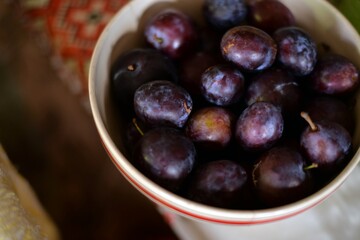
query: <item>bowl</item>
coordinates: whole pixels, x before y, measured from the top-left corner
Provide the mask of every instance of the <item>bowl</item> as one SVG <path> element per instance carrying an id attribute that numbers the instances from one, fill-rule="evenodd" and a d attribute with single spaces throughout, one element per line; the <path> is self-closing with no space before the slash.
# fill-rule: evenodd
<path id="1" fill-rule="evenodd" d="M 89 95 L 92 114 L 104 147 L 117 168 L 130 183 L 152 201 L 156 204 L 179 215 L 193 219 L 226 224 L 254 224 L 274 221 L 290 217 L 311 208 L 320 203 L 338 189 L 355 168 L 360 160 L 360 124 L 357 124 L 353 137 L 353 145 L 355 154 L 343 170 L 325 186 L 313 194 L 296 202 L 279 207 L 257 210 L 231 210 L 212 207 L 191 201 L 168 191 L 154 183 L 146 177 L 130 163 L 121 135 L 126 130 L 126 126 L 121 117 L 121 113 L 116 111 L 110 96 L 110 87 L 109 74 L 110 68 L 116 57 L 125 51 L 144 44 L 142 35 L 145 21 L 160 9 L 167 7 L 174 7 L 184 11 L 197 21 L 201 21 L 201 7 L 203 0 L 133 0 L 123 7 L 112 19 L 102 33 L 95 47 L 91 61 L 89 76 Z M 360 68 L 360 38 L 357 32 L 343 15 L 326 0 L 305 0 L 301 1 L 281 0 L 293 13 L 299 26 L 305 29 L 319 43 L 325 43 L 335 52 L 345 56 L 354 62 L 356 66 Z M 360 122 L 360 104 L 355 105 L 356 123 Z M 360 101 L 360 90 L 356 94 L 357 103 Z"/>

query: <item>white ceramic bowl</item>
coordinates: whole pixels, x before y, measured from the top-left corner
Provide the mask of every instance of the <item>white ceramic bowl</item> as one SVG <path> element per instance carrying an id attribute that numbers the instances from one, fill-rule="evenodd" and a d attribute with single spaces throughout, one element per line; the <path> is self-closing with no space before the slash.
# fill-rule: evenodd
<path id="1" fill-rule="evenodd" d="M 119 123 L 109 95 L 109 70 L 115 58 L 122 52 L 143 44 L 142 40 L 143 25 L 147 18 L 161 8 L 168 6 L 179 8 L 198 20 L 203 19 L 200 12 L 202 0 L 133 0 L 121 9 L 107 26 L 99 39 L 93 54 L 90 67 L 89 90 L 92 114 L 104 146 L 113 162 L 123 175 L 140 191 L 155 203 L 186 217 L 220 223 L 237 224 L 252 224 L 273 221 L 291 216 L 306 210 L 320 203 L 339 187 L 357 165 L 360 159 L 359 147 L 360 143 L 360 124 L 357 125 L 354 135 L 353 143 L 356 154 L 342 172 L 326 186 L 314 194 L 297 202 L 280 207 L 261 210 L 228 210 L 211 207 L 193 202 L 178 196 L 166 190 L 152 182 L 134 167 L 125 156 L 124 145 L 119 133 L 125 128 Z M 348 57 L 360 68 L 360 37 L 351 25 L 334 7 L 324 0 L 304 0 L 300 1 L 290 0 L 281 0 L 294 14 L 298 24 L 310 33 L 317 42 L 327 43 L 334 51 Z M 356 122 L 360 123 L 360 104 L 356 104 Z M 358 90 L 357 101 L 360 102 L 360 95 Z"/>

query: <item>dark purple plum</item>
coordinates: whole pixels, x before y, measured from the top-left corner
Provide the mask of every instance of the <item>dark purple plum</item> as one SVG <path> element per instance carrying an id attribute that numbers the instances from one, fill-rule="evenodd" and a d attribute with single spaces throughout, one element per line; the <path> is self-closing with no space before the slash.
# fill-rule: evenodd
<path id="1" fill-rule="evenodd" d="M 161 186 L 171 191 L 175 191 L 179 190 L 184 182 L 192 171 L 196 161 L 196 150 L 192 142 L 178 131 L 178 130 L 170 128 L 154 128 L 145 133 L 141 139 L 134 154 L 134 163 L 143 174 Z"/>
<path id="2" fill-rule="evenodd" d="M 317 61 L 317 48 L 316 44 L 309 34 L 302 29 L 297 27 L 285 27 L 281 28 L 274 32 L 273 37 L 277 45 L 277 61 L 285 68 L 293 74 L 297 76 L 304 76 L 310 74 L 313 70 Z"/>
<path id="3" fill-rule="evenodd" d="M 148 43 L 156 49 L 161 51 L 173 59 L 179 59 L 187 54 L 197 46 L 198 38 L 198 34 L 194 23 L 190 17 L 184 13 L 178 10 L 174 9 L 165 9 L 154 16 L 149 20 L 145 28 L 144 34 L 146 39 Z"/>
<path id="4" fill-rule="evenodd" d="M 275 147 L 264 153 L 259 159 L 253 170 L 253 182 L 257 193 L 260 199 L 269 207 L 274 207 L 292 203 L 305 197 L 311 193 L 313 186 L 310 173 L 306 168 L 306 162 L 300 153 L 293 148 L 285 147 Z"/>
<path id="5" fill-rule="evenodd" d="M 247 175 L 245 169 L 239 164 L 229 160 L 217 160 L 215 161 L 209 162 L 202 165 L 196 170 L 188 192 L 188 197 L 194 201 L 209 205 L 216 207 L 227 208 L 234 208 L 239 206 L 243 200 L 244 189 L 247 181 Z"/>
<path id="6" fill-rule="evenodd" d="M 283 118 L 279 107 L 267 102 L 256 102 L 248 107 L 242 112 L 237 121 L 236 126 L 235 132 L 235 136 L 238 142 L 245 150 L 254 151 L 260 151 L 268 149 L 272 146 L 282 137 L 284 124 Z"/>
<path id="7" fill-rule="evenodd" d="M 204 17 L 209 24 L 216 29 L 220 30 L 225 31 L 231 28 L 239 25 L 246 19 L 247 13 L 247 8 L 245 0 L 205 0 L 203 7 L 203 13 Z"/>
<path id="8" fill-rule="evenodd" d="M 231 65 L 222 64 L 220 65 L 215 65 L 206 69 L 201 77 L 201 92 L 204 98 L 211 103 L 220 106 L 227 106 L 232 104 L 237 103 L 242 96 L 245 88 L 245 80 L 243 74 L 236 68 Z"/>
<path id="9" fill-rule="evenodd" d="M 169 81 L 157 80 L 141 85 L 136 91 L 134 95 L 134 109 L 138 118 L 148 125 L 153 126 L 168 126 L 182 128 L 185 124 L 192 110 L 193 103 L 190 94 L 183 88 Z"/>
<path id="10" fill-rule="evenodd" d="M 186 126 L 185 131 L 186 135 L 197 145 L 210 151 L 222 149 L 229 145 L 232 138 L 232 134 L 234 122 L 234 116 L 230 112 L 225 109 L 218 107 L 204 107 L 193 113 L 193 114 L 189 119 Z"/>
<path id="11" fill-rule="evenodd" d="M 319 60 L 311 76 L 310 83 L 311 87 L 318 93 L 326 94 L 331 95 L 342 95 L 353 92 L 359 85 L 359 71 L 352 62 L 348 59 L 340 55 L 332 53 L 324 56 Z"/>
<path id="12" fill-rule="evenodd" d="M 250 25 L 261 29 L 270 34 L 271 34 L 278 29 L 281 28 L 295 25 L 295 18 L 289 8 L 279 1 L 275 0 L 269 0 L 263 1 L 255 1 L 251 4 L 249 6 L 248 18 Z"/>
<path id="13" fill-rule="evenodd" d="M 309 103 L 305 106 L 304 111 L 308 113 L 312 120 L 316 122 L 324 120 L 328 121 L 335 122 L 341 125 L 350 133 L 354 130 L 355 121 L 352 110 L 349 106 L 339 99 L 334 97 L 326 96 L 317 96 L 309 101 Z"/>
<path id="14" fill-rule="evenodd" d="M 314 122 L 309 115 L 305 112 L 301 112 L 301 116 L 309 123 L 309 127 L 305 128 L 301 135 L 300 142 L 301 147 L 307 159 L 314 164 L 318 168 L 331 171 L 338 166 L 345 157 L 350 153 L 352 140 L 350 135 L 346 129 L 340 125 L 334 122 L 324 121 Z"/>
<path id="15" fill-rule="evenodd" d="M 270 102 L 282 108 L 284 114 L 293 113 L 299 110 L 301 105 L 301 101 L 303 93 L 299 85 L 293 76 L 285 71 L 281 69 L 269 69 L 260 73 L 251 79 L 250 83 L 247 89 L 245 95 L 245 99 L 248 106 L 256 102 L 264 101 L 266 102 Z"/>
<path id="16" fill-rule="evenodd" d="M 276 57 L 277 47 L 275 42 L 268 34 L 261 30 L 257 28 L 250 26 L 240 26 L 229 29 L 222 38 L 221 43 L 221 51 L 223 56 L 226 60 L 231 62 L 241 69 L 250 72 L 263 70 L 269 68 L 273 63 Z"/>
<path id="17" fill-rule="evenodd" d="M 180 62 L 180 68 L 179 72 L 180 76 L 179 80 L 179 84 L 187 90 L 191 94 L 193 98 L 201 96 L 200 85 L 201 87 L 201 75 L 207 68 L 216 64 L 219 62 L 219 57 L 209 52 L 195 52 L 197 53 L 191 54 Z"/>
<path id="18" fill-rule="evenodd" d="M 169 80 L 175 82 L 177 81 L 177 72 L 175 67 L 171 60 L 167 57 L 154 49 L 136 48 L 121 55 L 116 59 L 111 68 L 110 77 L 113 92 L 115 98 L 120 105 L 127 107 L 132 104 L 135 91 L 141 85 L 147 82 L 160 79 L 165 80 Z"/>

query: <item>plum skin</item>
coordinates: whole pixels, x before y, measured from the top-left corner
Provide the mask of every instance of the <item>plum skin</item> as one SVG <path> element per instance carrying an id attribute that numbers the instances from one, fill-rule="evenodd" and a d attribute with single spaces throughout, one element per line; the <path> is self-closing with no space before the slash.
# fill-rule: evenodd
<path id="1" fill-rule="evenodd" d="M 248 11 L 246 5 L 245 0 L 205 0 L 202 11 L 205 19 L 211 26 L 218 30 L 223 30 L 221 31 L 227 30 L 232 27 L 234 27 L 240 24 L 245 20 Z"/>
<path id="2" fill-rule="evenodd" d="M 302 132 L 300 140 L 300 144 L 303 151 L 308 160 L 316 164 L 320 168 L 330 169 L 338 164 L 347 156 L 350 151 L 351 147 L 351 136 L 345 128 L 338 124 L 334 122 L 324 120 L 315 123 L 317 128 L 318 129 L 314 130 L 309 126 Z"/>
<path id="3" fill-rule="evenodd" d="M 274 32 L 273 37 L 277 45 L 277 62 L 281 64 L 284 68 L 296 76 L 305 76 L 311 73 L 315 67 L 317 60 L 318 55 L 317 48 L 315 41 L 311 38 L 309 34 L 302 29 L 301 28 L 292 26 L 293 27 L 287 27 L 281 28 Z"/>
<path id="4" fill-rule="evenodd" d="M 222 149 L 229 145 L 230 141 L 232 140 L 232 136 L 234 117 L 229 111 L 220 107 L 205 107 L 207 108 L 202 108 L 195 112 L 193 114 L 188 121 L 185 129 L 185 133 L 196 145 L 209 151 Z"/>
<path id="5" fill-rule="evenodd" d="M 165 79 L 173 82 L 177 82 L 177 73 L 175 65 L 169 58 L 155 49 L 145 48 L 135 48 L 119 56 L 112 65 L 110 72 L 110 77 L 114 98 L 121 107 L 126 107 L 133 102 L 133 97 L 136 90 L 139 87 L 143 84 L 154 80 Z"/>
<path id="6" fill-rule="evenodd" d="M 197 202 L 217 207 L 228 208 L 234 208 L 238 206 L 241 206 L 244 189 L 247 182 L 247 174 L 244 168 L 239 164 L 230 160 L 223 159 L 221 160 L 217 160 L 206 163 L 201 166 L 195 171 L 191 185 L 188 191 L 188 197 Z"/>
<path id="7" fill-rule="evenodd" d="M 198 34 L 194 23 L 190 17 L 182 12 L 176 9 L 166 9 L 160 12 L 151 19 L 146 26 L 144 31 L 145 37 L 148 43 L 156 49 L 164 53 L 173 59 L 179 59 L 183 57 L 189 53 L 193 49 L 197 46 L 198 38 Z"/>
<path id="8" fill-rule="evenodd" d="M 294 26 L 296 22 L 294 16 L 290 10 L 282 3 L 276 0 L 268 0 L 266 1 L 255 1 L 251 4 L 249 4 L 249 12 L 248 17 L 249 21 L 252 25 L 261 29 L 265 31 L 270 34 L 278 29 L 283 27 Z"/>
<path id="9" fill-rule="evenodd" d="M 313 186 L 310 172 L 305 170 L 306 162 L 300 153 L 293 148 L 281 146 L 283 147 L 274 147 L 266 152 L 259 158 L 258 163 L 254 166 L 252 174 L 252 179 L 258 195 L 261 200 L 268 206 L 274 207 L 290 203 L 300 199 L 311 193 Z"/>
<path id="10" fill-rule="evenodd" d="M 205 99 L 211 103 L 220 106 L 227 106 L 232 104 L 237 103 L 242 96 L 245 88 L 245 80 L 243 74 L 237 69 L 230 65 L 224 64 L 216 65 L 210 67 L 205 70 L 201 77 L 201 92 Z"/>
<path id="11" fill-rule="evenodd" d="M 189 93 L 181 87 L 171 82 L 164 80 L 157 80 L 141 85 L 136 91 L 134 95 L 134 107 L 136 115 L 146 124 L 150 126 L 166 126 L 182 128 L 189 117 L 192 110 L 193 102 Z"/>
<path id="12" fill-rule="evenodd" d="M 261 30 L 257 28 L 250 26 L 245 25 L 232 28 L 225 33 L 222 38 L 221 43 L 221 51 L 224 58 L 228 61 L 234 64 L 242 70 L 251 72 L 263 70 L 268 68 L 272 65 L 275 60 L 277 51 L 277 47 L 275 41 L 268 34 Z"/>
<path id="13" fill-rule="evenodd" d="M 236 125 L 235 136 L 240 146 L 249 151 L 261 151 L 265 150 L 269 148 L 273 145 L 282 137 L 284 125 L 284 121 L 282 116 L 280 107 L 274 105 L 268 102 L 256 102 L 248 107 L 242 112 L 237 121 Z"/>
<path id="14" fill-rule="evenodd" d="M 301 105 L 301 101 L 303 97 L 303 93 L 298 83 L 295 78 L 284 70 L 279 68 L 271 68 L 260 73 L 253 77 L 246 91 L 245 96 L 245 100 L 248 106 L 256 102 L 261 101 L 270 102 L 282 108 L 283 114 L 288 114 L 293 113 L 299 110 Z"/>
<path id="15" fill-rule="evenodd" d="M 359 72 L 355 65 L 351 61 L 344 57 L 337 54 L 331 53 L 333 54 L 328 54 L 322 57 L 318 62 L 310 77 L 310 84 L 313 90 L 321 94 L 334 95 L 344 95 L 353 92 L 359 86 L 360 82 L 359 76 Z"/>
<path id="16" fill-rule="evenodd" d="M 141 171 L 143 173 L 152 180 L 161 186 L 171 191 L 177 191 L 192 171 L 196 161 L 196 150 L 194 144 L 178 130 L 176 129 L 165 127 L 155 128 L 146 132 L 137 145 L 134 153 L 133 162 Z"/>

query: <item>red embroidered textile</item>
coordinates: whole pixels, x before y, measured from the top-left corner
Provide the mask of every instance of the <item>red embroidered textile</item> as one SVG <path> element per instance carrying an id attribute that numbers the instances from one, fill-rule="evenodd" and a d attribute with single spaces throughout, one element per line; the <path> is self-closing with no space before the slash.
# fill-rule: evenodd
<path id="1" fill-rule="evenodd" d="M 50 50 L 52 54 L 51 60 L 59 74 L 60 78 L 66 82 L 74 93 L 82 96 L 87 97 L 88 68 L 94 47 L 98 38 L 105 26 L 115 13 L 125 4 L 130 0 L 23 0 L 22 4 L 28 24 L 36 33 L 37 37 L 42 36 L 40 44 Z"/>

